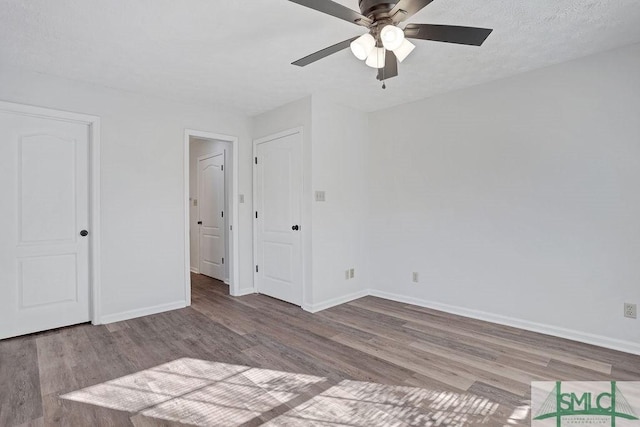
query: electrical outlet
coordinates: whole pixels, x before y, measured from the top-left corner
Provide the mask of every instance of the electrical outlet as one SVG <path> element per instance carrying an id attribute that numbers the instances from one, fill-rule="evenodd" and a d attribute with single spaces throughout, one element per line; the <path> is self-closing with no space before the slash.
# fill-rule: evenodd
<path id="1" fill-rule="evenodd" d="M 625 303 L 624 306 L 624 316 L 628 318 L 636 319 L 637 317 L 637 305 L 635 304 L 629 303 Z"/>
<path id="2" fill-rule="evenodd" d="M 349 271 L 349 275 L 351 279 L 355 277 L 355 269 L 353 268 L 352 267 Z"/>
<path id="3" fill-rule="evenodd" d="M 315 194 L 315 201 L 318 202 L 325 202 L 326 200 L 326 195 L 325 191 L 316 191 Z"/>
<path id="4" fill-rule="evenodd" d="M 413 272 L 412 275 L 412 280 L 414 283 L 418 283 L 419 281 L 419 276 L 418 272 Z"/>
<path id="5" fill-rule="evenodd" d="M 345 271 L 345 280 L 348 280 L 350 277 L 350 270 L 348 269 L 346 270 Z"/>

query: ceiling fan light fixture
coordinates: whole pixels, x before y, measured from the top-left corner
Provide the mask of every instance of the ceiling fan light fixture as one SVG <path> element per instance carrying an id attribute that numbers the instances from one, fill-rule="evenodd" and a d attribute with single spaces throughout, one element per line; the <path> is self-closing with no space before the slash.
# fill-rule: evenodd
<path id="1" fill-rule="evenodd" d="M 380 33 L 380 37 L 382 41 L 384 47 L 388 50 L 394 50 L 400 47 L 405 39 L 403 30 L 393 25 L 387 25 L 382 28 Z"/>
<path id="2" fill-rule="evenodd" d="M 351 42 L 350 47 L 352 52 L 358 59 L 363 60 L 367 59 L 367 58 L 375 46 L 376 42 L 372 35 L 368 33 L 366 33 L 355 40 Z"/>
<path id="3" fill-rule="evenodd" d="M 416 46 L 412 43 L 406 39 L 404 39 L 402 44 L 397 48 L 394 51 L 394 53 L 399 62 L 403 62 L 407 57 L 415 48 Z"/>
<path id="4" fill-rule="evenodd" d="M 366 65 L 373 68 L 379 69 L 385 67 L 385 55 L 386 49 L 381 47 L 375 47 L 368 56 L 366 60 Z"/>

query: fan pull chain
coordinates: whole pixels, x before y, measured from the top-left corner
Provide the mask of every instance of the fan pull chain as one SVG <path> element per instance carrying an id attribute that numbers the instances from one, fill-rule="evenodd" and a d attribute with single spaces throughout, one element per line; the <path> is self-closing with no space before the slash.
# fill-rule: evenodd
<path id="1" fill-rule="evenodd" d="M 384 62 L 382 70 L 382 89 L 384 90 L 386 89 L 386 85 L 385 81 L 386 77 L 385 75 L 386 67 L 386 50 L 384 51 L 383 62 Z M 377 38 L 377 44 L 375 45 L 381 44 L 380 34 L 378 31 Z"/>

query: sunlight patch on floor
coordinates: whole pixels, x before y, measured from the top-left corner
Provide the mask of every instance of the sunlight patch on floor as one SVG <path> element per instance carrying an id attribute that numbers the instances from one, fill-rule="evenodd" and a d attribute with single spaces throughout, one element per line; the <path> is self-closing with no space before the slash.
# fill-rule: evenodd
<path id="1" fill-rule="evenodd" d="M 183 358 L 143 371 L 60 396 L 65 399 L 138 414 L 148 417 L 197 425 L 238 425 L 250 422 L 274 426 L 312 425 L 325 426 L 329 425 L 372 426 L 436 425 L 459 426 L 473 424 L 485 424 L 496 425 L 500 404 L 469 393 L 445 392 L 405 386 L 395 386 L 347 380 L 332 385 L 326 378 L 187 358 Z M 526 425 L 529 412 L 520 410 L 502 418 L 501 423 L 512 425 Z"/>

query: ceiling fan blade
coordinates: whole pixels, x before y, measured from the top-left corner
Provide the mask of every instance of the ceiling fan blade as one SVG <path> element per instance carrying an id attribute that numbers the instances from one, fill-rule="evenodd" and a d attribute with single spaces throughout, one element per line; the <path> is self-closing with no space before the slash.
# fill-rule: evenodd
<path id="1" fill-rule="evenodd" d="M 367 27 L 371 25 L 372 21 L 360 13 L 335 2 L 328 0 L 290 0 L 290 1 L 301 5 L 338 18 L 353 23 Z"/>
<path id="2" fill-rule="evenodd" d="M 392 19 L 393 23 L 396 24 L 405 21 L 431 3 L 434 0 L 399 0 L 393 8 L 388 14 Z"/>
<path id="3" fill-rule="evenodd" d="M 409 38 L 427 40 L 460 44 L 477 46 L 481 46 L 486 39 L 491 33 L 492 29 L 469 27 L 443 25 L 421 24 L 408 24 L 405 28 L 405 37 Z"/>
<path id="4" fill-rule="evenodd" d="M 349 47 L 352 41 L 359 37 L 353 37 L 353 38 L 343 41 L 331 46 L 311 54 L 292 63 L 292 65 L 296 65 L 302 67 L 324 58 L 332 54 L 336 53 Z"/>
<path id="5" fill-rule="evenodd" d="M 398 62 L 396 56 L 393 51 L 386 51 L 385 56 L 385 64 L 384 68 L 378 69 L 377 79 L 381 81 L 394 77 L 398 75 Z"/>

